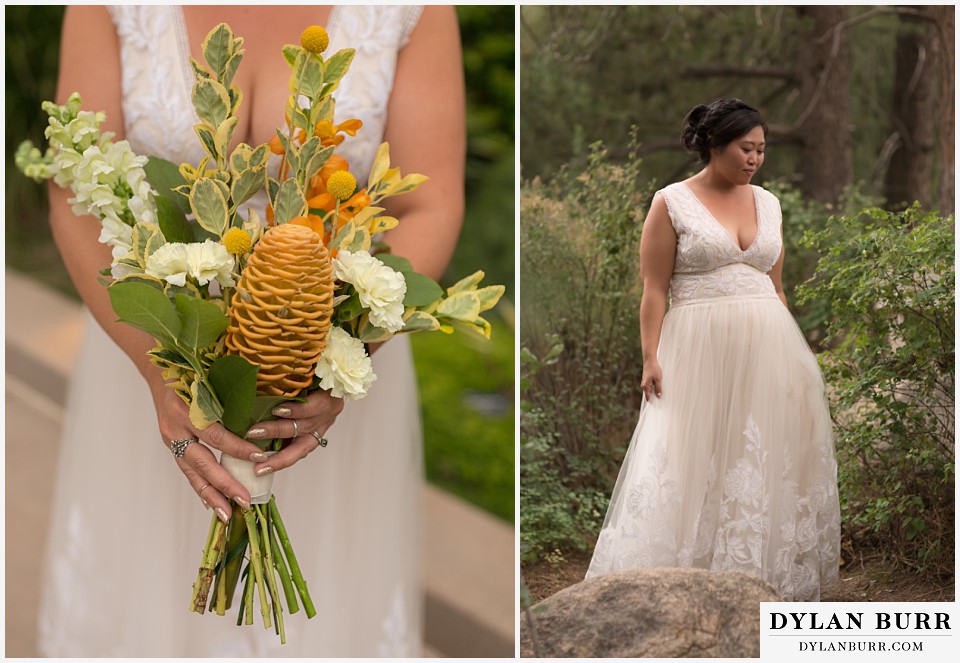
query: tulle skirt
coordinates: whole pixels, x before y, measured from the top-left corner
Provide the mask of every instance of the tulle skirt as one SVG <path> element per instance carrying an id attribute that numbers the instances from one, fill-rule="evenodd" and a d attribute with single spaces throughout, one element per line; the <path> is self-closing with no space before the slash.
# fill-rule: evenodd
<path id="1" fill-rule="evenodd" d="M 418 656 L 422 640 L 419 565 L 419 493 L 422 477 L 422 451 L 417 393 L 408 340 L 402 336 L 389 341 L 373 357 L 378 379 L 367 398 L 348 404 L 326 436 L 331 443 L 275 477 L 273 489 L 318 614 L 308 621 L 302 611 L 285 617 L 286 645 L 257 619 L 252 626 L 236 627 L 236 604 L 225 617 L 187 612 L 211 518 L 161 442 L 150 393 L 132 364 L 91 318 L 68 398 L 45 568 L 39 629 L 41 655 L 52 657 L 362 656 Z"/>
<path id="2" fill-rule="evenodd" d="M 821 584 L 836 577 L 839 563 L 840 518 L 831 421 L 820 369 L 794 320 L 778 298 L 759 296 L 704 300 L 673 306 L 665 317 L 658 355 L 663 373 L 662 397 L 644 404 L 618 478 L 587 577 L 638 567 L 690 567 L 750 573 L 772 584 L 786 600 L 818 600 Z"/>

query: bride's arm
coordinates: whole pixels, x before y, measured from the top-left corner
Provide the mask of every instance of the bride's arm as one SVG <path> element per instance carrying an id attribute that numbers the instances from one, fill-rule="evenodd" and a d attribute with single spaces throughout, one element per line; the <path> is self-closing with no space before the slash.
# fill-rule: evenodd
<path id="1" fill-rule="evenodd" d="M 788 306 L 786 297 L 782 283 L 782 272 L 785 255 L 785 248 L 782 247 L 779 257 L 774 265 L 768 273 L 774 285 L 776 293 L 784 305 Z M 782 242 L 782 226 L 781 228 L 781 244 Z"/>
<path id="2" fill-rule="evenodd" d="M 389 103 L 385 139 L 390 145 L 391 164 L 401 167 L 401 173 L 421 173 L 431 178 L 416 191 L 386 201 L 390 213 L 401 220 L 400 226 L 386 234 L 386 240 L 394 252 L 409 259 L 416 270 L 437 280 L 441 277 L 454 251 L 462 222 L 464 209 L 464 178 L 466 139 L 465 116 L 465 91 L 459 30 L 454 6 L 427 6 L 407 43 L 399 55 L 393 91 Z"/>
<path id="3" fill-rule="evenodd" d="M 643 225 L 640 246 L 640 270 L 643 287 L 640 309 L 640 326 L 643 361 L 643 372 L 641 386 L 648 401 L 654 396 L 662 396 L 662 372 L 657 355 L 663 321 L 666 314 L 668 291 L 674 268 L 677 242 L 677 237 L 670 220 L 668 210 L 662 195 L 658 194 L 654 198 Z"/>
<path id="4" fill-rule="evenodd" d="M 72 193 L 50 184 L 50 225 L 64 263 L 80 295 L 96 320 L 134 363 L 150 387 L 157 410 L 159 429 L 166 445 L 173 439 L 199 437 L 210 446 L 238 457 L 249 458 L 260 451 L 256 446 L 233 435 L 218 423 L 198 432 L 190 424 L 186 405 L 164 383 L 160 369 L 150 363 L 145 353 L 156 345 L 148 334 L 116 321 L 106 290 L 97 280 L 100 269 L 110 265 L 111 253 L 108 246 L 98 243 L 98 229 L 93 217 L 76 218 L 67 202 Z M 103 110 L 108 117 L 101 129 L 116 132 L 118 141 L 124 134 L 121 100 L 121 72 L 118 39 L 106 7 L 71 6 L 66 9 L 62 34 L 57 101 L 62 104 L 73 91 L 81 93 L 84 110 Z M 217 490 L 207 489 L 202 497 L 212 507 L 229 515 L 230 507 L 225 496 L 249 501 L 249 493 L 217 464 L 214 455 L 202 444 L 190 444 L 184 457 L 176 461 L 198 494 L 208 483 Z"/>

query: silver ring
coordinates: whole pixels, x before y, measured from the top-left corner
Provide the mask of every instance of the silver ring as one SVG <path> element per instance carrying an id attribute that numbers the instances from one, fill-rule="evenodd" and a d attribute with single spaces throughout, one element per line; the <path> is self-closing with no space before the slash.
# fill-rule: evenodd
<path id="1" fill-rule="evenodd" d="M 176 458 L 183 458 L 187 447 L 189 444 L 197 442 L 197 438 L 184 438 L 184 439 L 171 440 L 171 451 Z"/>
<path id="2" fill-rule="evenodd" d="M 318 431 L 311 431 L 310 434 L 317 440 L 320 447 L 326 447 L 328 443 L 328 440 L 320 435 Z"/>
<path id="3" fill-rule="evenodd" d="M 296 419 L 291 419 L 292 422 L 294 426 L 294 431 L 293 438 L 295 438 L 299 437 L 298 424 Z"/>

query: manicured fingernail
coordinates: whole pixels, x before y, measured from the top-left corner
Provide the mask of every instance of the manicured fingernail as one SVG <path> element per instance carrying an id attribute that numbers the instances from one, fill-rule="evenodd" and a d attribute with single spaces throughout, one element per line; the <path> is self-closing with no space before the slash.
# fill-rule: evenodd
<path id="1" fill-rule="evenodd" d="M 247 431 L 246 437 L 251 438 L 259 439 L 265 437 L 267 432 L 265 428 L 254 428 Z"/>
<path id="2" fill-rule="evenodd" d="M 255 473 L 258 476 L 262 476 L 269 473 L 274 471 L 272 467 L 268 466 L 264 466 L 256 470 Z"/>
<path id="3" fill-rule="evenodd" d="M 267 456 L 263 453 L 259 452 L 251 453 L 249 459 L 254 462 L 260 462 L 266 460 Z"/>
<path id="4" fill-rule="evenodd" d="M 210 510 L 210 506 L 209 504 L 205 499 L 201 498 L 201 500 L 206 509 Z"/>
<path id="5" fill-rule="evenodd" d="M 250 506 L 249 502 L 248 502 L 240 497 L 238 496 L 237 496 L 233 498 L 235 502 L 243 508 L 247 510 Z"/>
<path id="6" fill-rule="evenodd" d="M 218 516 L 223 523 L 228 523 L 231 517 L 223 509 L 218 507 L 215 510 Z"/>
<path id="7" fill-rule="evenodd" d="M 272 410 L 272 414 L 276 416 L 289 416 L 291 413 L 291 409 L 287 407 L 279 406 Z"/>

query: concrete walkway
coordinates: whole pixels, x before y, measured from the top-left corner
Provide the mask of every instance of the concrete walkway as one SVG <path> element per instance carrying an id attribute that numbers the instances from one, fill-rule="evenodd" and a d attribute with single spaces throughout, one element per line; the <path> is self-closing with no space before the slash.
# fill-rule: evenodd
<path id="1" fill-rule="evenodd" d="M 47 288 L 10 270 L 6 270 L 6 440 L 6 657 L 36 657 L 36 628 L 38 588 L 52 492 L 52 473 L 57 458 L 66 384 L 78 347 L 82 323 L 79 306 Z M 424 521 L 424 546 L 423 573 L 426 602 L 425 653 L 437 657 L 514 657 L 515 599 L 515 528 L 430 485 L 423 486 Z"/>

